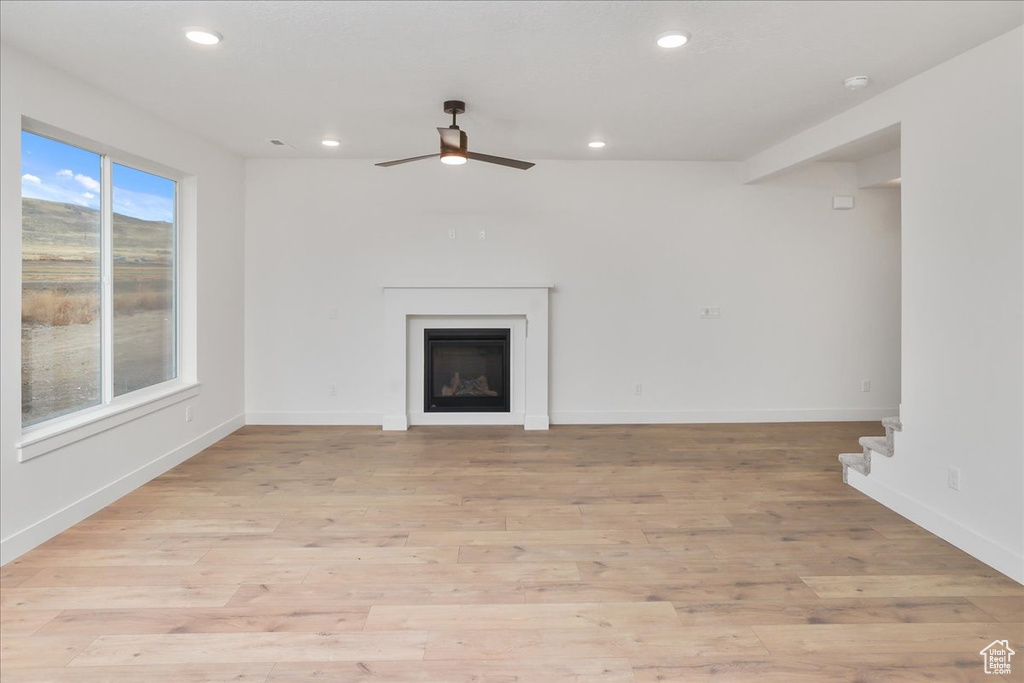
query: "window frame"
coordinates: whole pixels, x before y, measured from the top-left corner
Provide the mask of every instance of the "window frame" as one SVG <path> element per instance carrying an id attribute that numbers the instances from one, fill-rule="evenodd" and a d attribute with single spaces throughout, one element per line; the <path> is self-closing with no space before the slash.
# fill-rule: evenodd
<path id="1" fill-rule="evenodd" d="M 19 461 L 23 462 L 199 395 L 200 391 L 196 358 L 196 177 L 182 171 L 27 117 L 22 117 L 21 131 L 43 137 L 101 155 L 101 248 L 101 322 L 101 400 L 99 404 L 54 417 L 21 429 L 21 439 L 17 446 Z M 115 396 L 113 380 L 113 333 L 114 321 L 113 298 L 113 168 L 116 164 L 162 177 L 175 183 L 174 213 L 173 278 L 175 330 L 174 347 L 175 378 Z M 23 230 L 19 220 L 19 234 Z"/>

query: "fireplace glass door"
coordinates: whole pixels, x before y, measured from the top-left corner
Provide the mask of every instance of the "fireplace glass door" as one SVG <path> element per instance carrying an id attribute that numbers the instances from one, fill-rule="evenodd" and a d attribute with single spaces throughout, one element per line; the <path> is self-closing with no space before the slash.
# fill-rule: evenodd
<path id="1" fill-rule="evenodd" d="M 510 412 L 510 388 L 509 384 L 510 366 L 510 329 L 425 329 L 424 382 L 425 412 Z"/>

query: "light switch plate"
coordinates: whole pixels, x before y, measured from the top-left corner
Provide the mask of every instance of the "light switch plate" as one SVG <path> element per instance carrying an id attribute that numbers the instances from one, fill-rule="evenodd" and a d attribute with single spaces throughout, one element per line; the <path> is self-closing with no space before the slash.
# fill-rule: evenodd
<path id="1" fill-rule="evenodd" d="M 720 307 L 716 306 L 705 306 L 699 308 L 699 318 L 720 318 Z"/>

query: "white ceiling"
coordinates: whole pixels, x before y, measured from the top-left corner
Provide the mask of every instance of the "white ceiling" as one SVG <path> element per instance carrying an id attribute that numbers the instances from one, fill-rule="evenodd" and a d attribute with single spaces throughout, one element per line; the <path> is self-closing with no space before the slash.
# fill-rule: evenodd
<path id="1" fill-rule="evenodd" d="M 289 156 L 382 159 L 432 153 L 438 145 L 435 127 L 448 124 L 440 106 L 444 99 L 466 99 L 469 111 L 461 120 L 474 151 L 528 159 L 741 159 L 848 108 L 912 76 L 1023 23 L 1021 2 L 868 2 L 296 2 L 91 2 L 6 0 L 0 4 L 0 38 L 26 52 L 246 156 Z M 183 40 L 182 28 L 199 25 L 222 32 L 226 40 L 215 48 L 201 48 Z M 654 37 L 671 28 L 692 34 L 691 44 L 672 52 L 656 47 Z M 863 74 L 873 78 L 869 88 L 852 94 L 841 87 L 844 77 Z M 324 134 L 336 135 L 343 145 L 332 152 L 318 145 Z M 608 140 L 604 151 L 589 150 L 585 143 L 596 136 Z M 295 150 L 269 146 L 267 138 L 285 139 Z"/>

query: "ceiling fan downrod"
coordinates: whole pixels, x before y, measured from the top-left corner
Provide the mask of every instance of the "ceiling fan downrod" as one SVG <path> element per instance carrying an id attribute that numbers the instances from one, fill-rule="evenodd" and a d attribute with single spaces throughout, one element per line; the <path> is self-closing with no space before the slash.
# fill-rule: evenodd
<path id="1" fill-rule="evenodd" d="M 449 127 L 453 129 L 459 129 L 457 122 L 457 115 L 465 112 L 465 105 L 464 101 L 453 100 L 449 101 L 445 101 L 443 107 L 443 111 L 452 115 L 452 123 Z"/>

